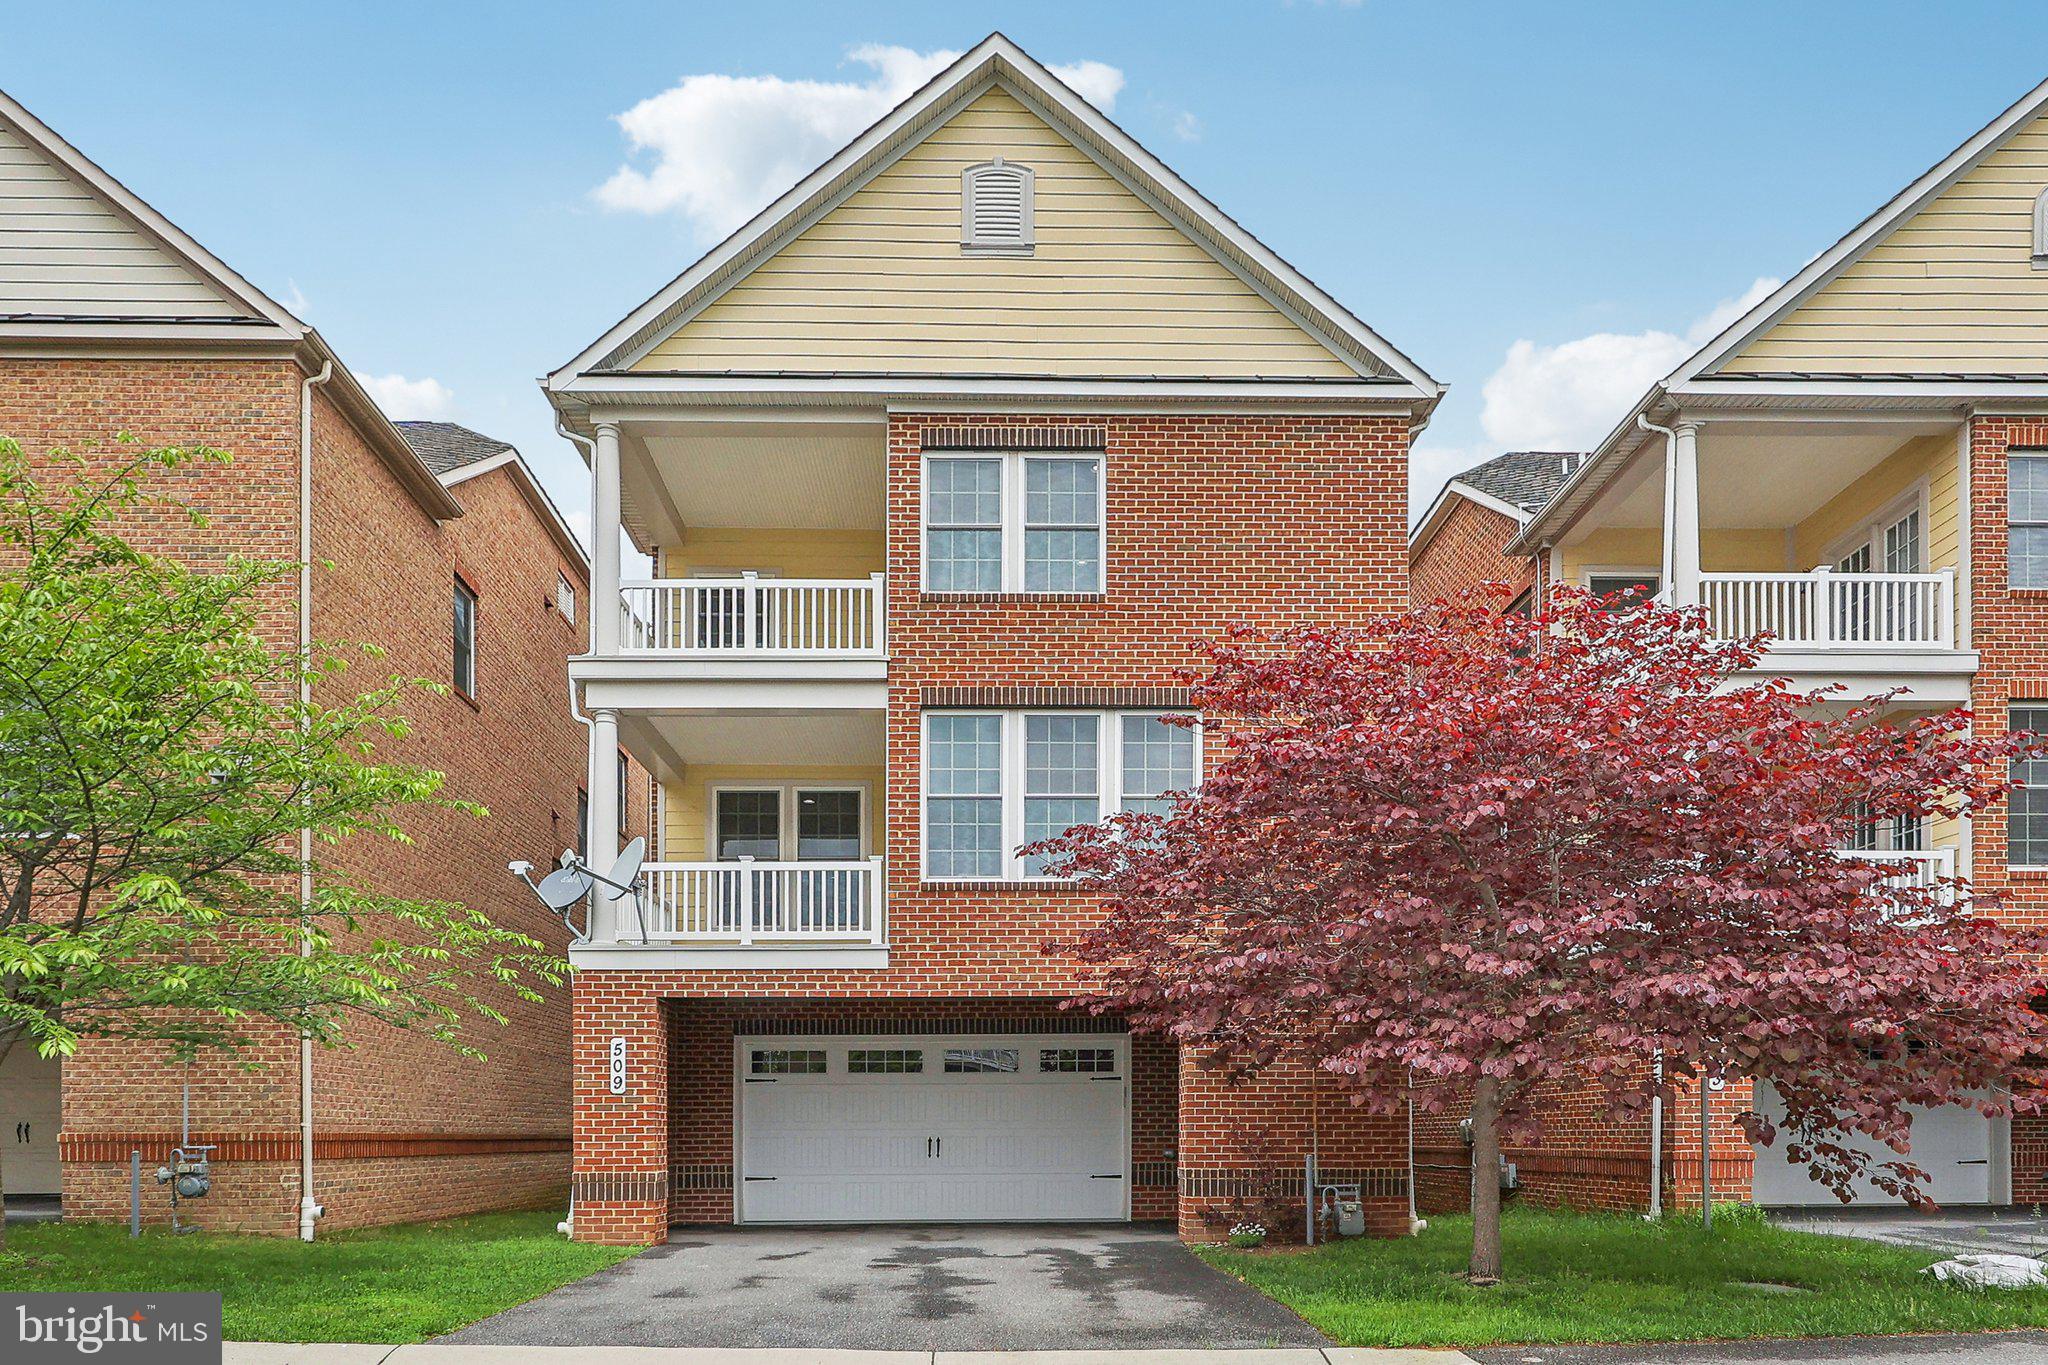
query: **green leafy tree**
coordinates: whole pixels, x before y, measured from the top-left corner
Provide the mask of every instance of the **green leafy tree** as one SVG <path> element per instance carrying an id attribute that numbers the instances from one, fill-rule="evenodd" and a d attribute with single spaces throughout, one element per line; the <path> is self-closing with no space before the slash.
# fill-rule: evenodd
<path id="1" fill-rule="evenodd" d="M 409 842 L 400 818 L 427 807 L 486 813 L 440 795 L 441 774 L 379 758 L 380 747 L 408 731 L 399 704 L 431 683 L 395 677 L 338 705 L 314 699 L 345 688 L 346 654 L 330 647 L 303 651 L 264 637 L 289 608 L 297 564 L 230 558 L 203 570 L 136 548 L 122 529 L 147 520 L 204 521 L 187 504 L 151 491 L 153 475 L 229 461 L 209 448 L 148 449 L 124 439 L 115 458 L 25 457 L 17 442 L 0 437 L 0 865 L 0 1060 L 15 1045 L 60 1057 L 88 1038 L 129 1040 L 182 1060 L 302 1035 L 335 1046 L 362 1020 L 422 1031 L 474 1056 L 473 1024 L 506 1018 L 496 1002 L 539 1000 L 538 987 L 563 980 L 563 963 L 540 942 L 463 905 L 398 896 L 361 883 L 336 863 L 341 846 L 367 838 Z"/>

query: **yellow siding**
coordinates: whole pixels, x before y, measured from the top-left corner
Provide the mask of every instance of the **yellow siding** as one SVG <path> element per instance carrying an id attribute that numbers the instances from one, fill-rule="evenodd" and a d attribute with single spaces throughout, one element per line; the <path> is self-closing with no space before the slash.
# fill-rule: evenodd
<path id="1" fill-rule="evenodd" d="M 1810 569 L 1828 561 L 1839 542 L 1924 481 L 1927 487 L 1926 564 L 1928 571 L 1959 568 L 1958 468 L 1955 438 L 1937 435 L 1911 440 L 1796 526 L 1793 537 L 1795 569 Z"/>
<path id="2" fill-rule="evenodd" d="M 863 370 L 920 373 L 1342 377 L 1356 373 L 1002 88 L 993 88 L 945 123 L 657 346 L 635 366 L 640 369 Z M 960 250 L 962 170 L 1000 155 L 1035 172 L 1036 250 L 1028 257 L 967 256 Z"/>
<path id="3" fill-rule="evenodd" d="M 660 572 L 665 577 L 687 577 L 701 570 L 769 572 L 783 578 L 820 579 L 860 579 L 885 569 L 884 534 L 876 531 L 762 528 L 691 528 L 680 543 L 660 547 Z"/>
<path id="4" fill-rule="evenodd" d="M 1720 369 L 1724 372 L 1784 371 L 2037 373 L 2048 370 L 2048 272 L 2031 266 L 2034 201 L 2048 183 L 2048 115 L 2028 125 L 1883 239 Z"/>
<path id="5" fill-rule="evenodd" d="M 869 852 L 881 850 L 882 838 L 879 811 L 883 790 L 883 770 L 879 767 L 793 767 L 761 765 L 691 765 L 679 780 L 664 783 L 665 822 L 662 860 L 682 862 L 706 860 L 712 788 L 723 786 L 810 784 L 826 787 L 866 784 Z"/>
<path id="6" fill-rule="evenodd" d="M 1562 564 L 1561 581 L 1578 585 L 1587 567 L 1645 569 L 1653 573 L 1661 573 L 1662 537 L 1660 528 L 1635 528 L 1603 527 L 1590 532 L 1582 542 L 1560 547 Z"/>

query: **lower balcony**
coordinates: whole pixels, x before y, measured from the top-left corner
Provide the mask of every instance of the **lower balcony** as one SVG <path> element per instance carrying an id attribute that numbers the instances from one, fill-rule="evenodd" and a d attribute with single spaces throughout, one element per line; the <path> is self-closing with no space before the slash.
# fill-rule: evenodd
<path id="1" fill-rule="evenodd" d="M 663 943 L 763 947 L 822 944 L 883 946 L 886 942 L 884 867 L 880 856 L 858 861 L 765 861 L 744 857 L 728 861 L 654 863 L 643 869 L 649 940 Z"/>
<path id="2" fill-rule="evenodd" d="M 1734 639 L 1768 631 L 1773 651 L 1872 650 L 1902 652 L 1950 651 L 1956 648 L 1954 573 L 1862 573 L 1819 568 L 1807 573 L 1703 573 L 1698 594 L 1716 636 Z"/>

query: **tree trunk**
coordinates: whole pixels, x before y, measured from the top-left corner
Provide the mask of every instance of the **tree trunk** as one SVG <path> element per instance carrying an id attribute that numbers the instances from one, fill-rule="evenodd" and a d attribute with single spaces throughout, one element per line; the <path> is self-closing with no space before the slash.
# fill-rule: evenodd
<path id="1" fill-rule="evenodd" d="M 1469 1117 L 1472 1135 L 1470 1203 L 1473 1224 L 1473 1243 L 1468 1272 L 1470 1280 L 1476 1284 L 1497 1284 L 1502 1274 L 1500 1155 L 1498 1124 L 1499 1081 L 1485 1077 L 1475 1084 Z"/>

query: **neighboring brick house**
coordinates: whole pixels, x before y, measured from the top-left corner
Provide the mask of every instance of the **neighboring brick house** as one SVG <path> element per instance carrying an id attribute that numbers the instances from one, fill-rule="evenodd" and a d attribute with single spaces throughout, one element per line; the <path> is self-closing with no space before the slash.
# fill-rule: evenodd
<path id="1" fill-rule="evenodd" d="M 1585 456 L 1578 452 L 1523 451 L 1505 453 L 1451 477 L 1411 533 L 1409 547 L 1410 596 L 1412 605 L 1426 604 L 1480 583 L 1501 583 L 1514 591 L 1510 606 L 1526 610 L 1535 596 L 1535 567 L 1529 558 L 1506 554 L 1505 547 L 1526 521 L 1552 497 Z"/>
<path id="2" fill-rule="evenodd" d="M 487 821 L 438 810 L 407 817 L 412 846 L 358 838 L 333 855 L 343 868 L 383 891 L 463 901 L 561 948 L 567 934 L 504 869 L 510 856 L 548 862 L 575 841 L 587 747 L 561 678 L 566 659 L 581 649 L 589 596 L 585 556 L 512 448 L 448 424 L 391 424 L 320 337 L 3 95 L 0 99 L 0 430 L 33 453 L 106 451 L 123 431 L 153 445 L 209 443 L 233 454 L 232 466 L 186 467 L 161 482 L 210 514 L 205 527 L 141 510 L 126 529 L 146 548 L 204 566 L 237 555 L 311 563 L 304 593 L 290 580 L 266 592 L 261 623 L 273 641 L 369 642 L 385 649 L 360 686 L 395 673 L 459 684 L 445 696 L 422 693 L 406 705 L 413 731 L 384 752 L 446 773 L 446 792 L 488 806 Z M 216 1193 L 185 1211 L 200 1223 L 285 1233 L 300 1229 L 302 1156 L 327 1226 L 348 1226 L 533 1203 L 559 1197 L 569 1178 L 567 990 L 535 1008 L 505 998 L 513 1024 L 474 1033 L 489 1060 L 470 1062 L 422 1037 L 380 1027 L 351 1029 L 352 1049 L 312 1051 L 310 1111 L 301 1104 L 305 1060 L 297 1038 L 269 1033 L 246 1056 L 171 1068 L 154 1047 L 90 1039 L 60 1066 L 15 1046 L 0 1069 L 0 1151 L 9 1195 L 60 1195 L 67 1218 L 126 1218 L 131 1150 L 153 1169 L 180 1135 L 187 1080 L 192 1139 L 217 1145 Z M 643 773 L 630 782 L 622 833 L 646 828 L 651 791 Z M 168 1201 L 152 1182 L 143 1197 L 146 1217 L 161 1219 Z M 458 665 L 458 597 L 465 597 L 467 659 Z M 355 685 L 344 678 L 328 685 L 337 700 Z"/>
<path id="3" fill-rule="evenodd" d="M 1313 1129 L 1327 1178 L 1360 1182 L 1375 1231 L 1407 1227 L 1405 1128 L 1316 1098 L 1305 1072 L 1280 1070 L 1244 1086 L 1111 1018 L 1059 1009 L 1088 977 L 1046 944 L 1090 924 L 1098 905 L 1013 853 L 1030 839 L 1191 784 L 1203 760 L 1196 733 L 1158 720 L 1187 708 L 1192 645 L 1234 624 L 1363 620 L 1408 602 L 1403 513 L 1410 434 L 1438 401 L 1440 385 L 1226 217 L 1020 49 L 998 35 L 983 42 L 544 382 L 593 467 L 595 640 L 571 669 L 601 768 L 619 743 L 655 771 L 662 805 L 644 928 L 630 903 L 601 904 L 592 941 L 575 947 L 575 1235 L 582 1240 L 652 1243 L 674 1222 L 1177 1218 L 1186 1237 L 1217 1237 L 1211 1215 L 1274 1169 L 1298 1188 Z M 656 565 L 653 579 L 620 584 L 620 522 Z"/>
<path id="4" fill-rule="evenodd" d="M 1902 688 L 1901 710 L 1973 706 L 1979 733 L 2048 726 L 2048 87 L 2044 82 L 1654 385 L 1554 495 L 1498 548 L 1532 561 L 1544 582 L 1609 587 L 1635 580 L 1702 607 L 1726 635 L 1769 629 L 1777 639 L 1757 670 L 1807 687 L 1840 683 L 1854 697 Z M 1655 1185 L 1668 1201 L 1697 1203 L 1702 1185 L 1698 1093 L 1671 1096 L 1661 1149 L 1652 1149 L 1648 1123 L 1613 1125 L 1568 1092 L 1556 1096 L 1542 1143 L 1509 1152 L 1532 1198 L 1597 1206 L 1643 1207 Z M 1995 916 L 2033 928 L 2048 926 L 2048 787 L 2037 763 L 2011 774 L 2023 784 L 2009 805 L 1980 819 L 1873 825 L 1858 833 L 1856 853 L 1897 863 L 1902 880 L 1963 875 Z M 1911 1159 L 1929 1173 L 1928 1193 L 1942 1205 L 2033 1205 L 2048 1196 L 2048 1118 L 1991 1119 L 1959 1105 L 1916 1112 Z M 1737 1113 L 1776 1106 L 1770 1087 L 1735 1080 L 1708 1098 L 1712 1194 L 1774 1206 L 1836 1202 L 1778 1150 L 1752 1151 L 1733 1123 Z M 1453 1165 L 1463 1156 L 1447 1129 L 1425 1127 L 1423 1159 Z M 1856 1203 L 1897 1202 L 1866 1186 Z"/>

